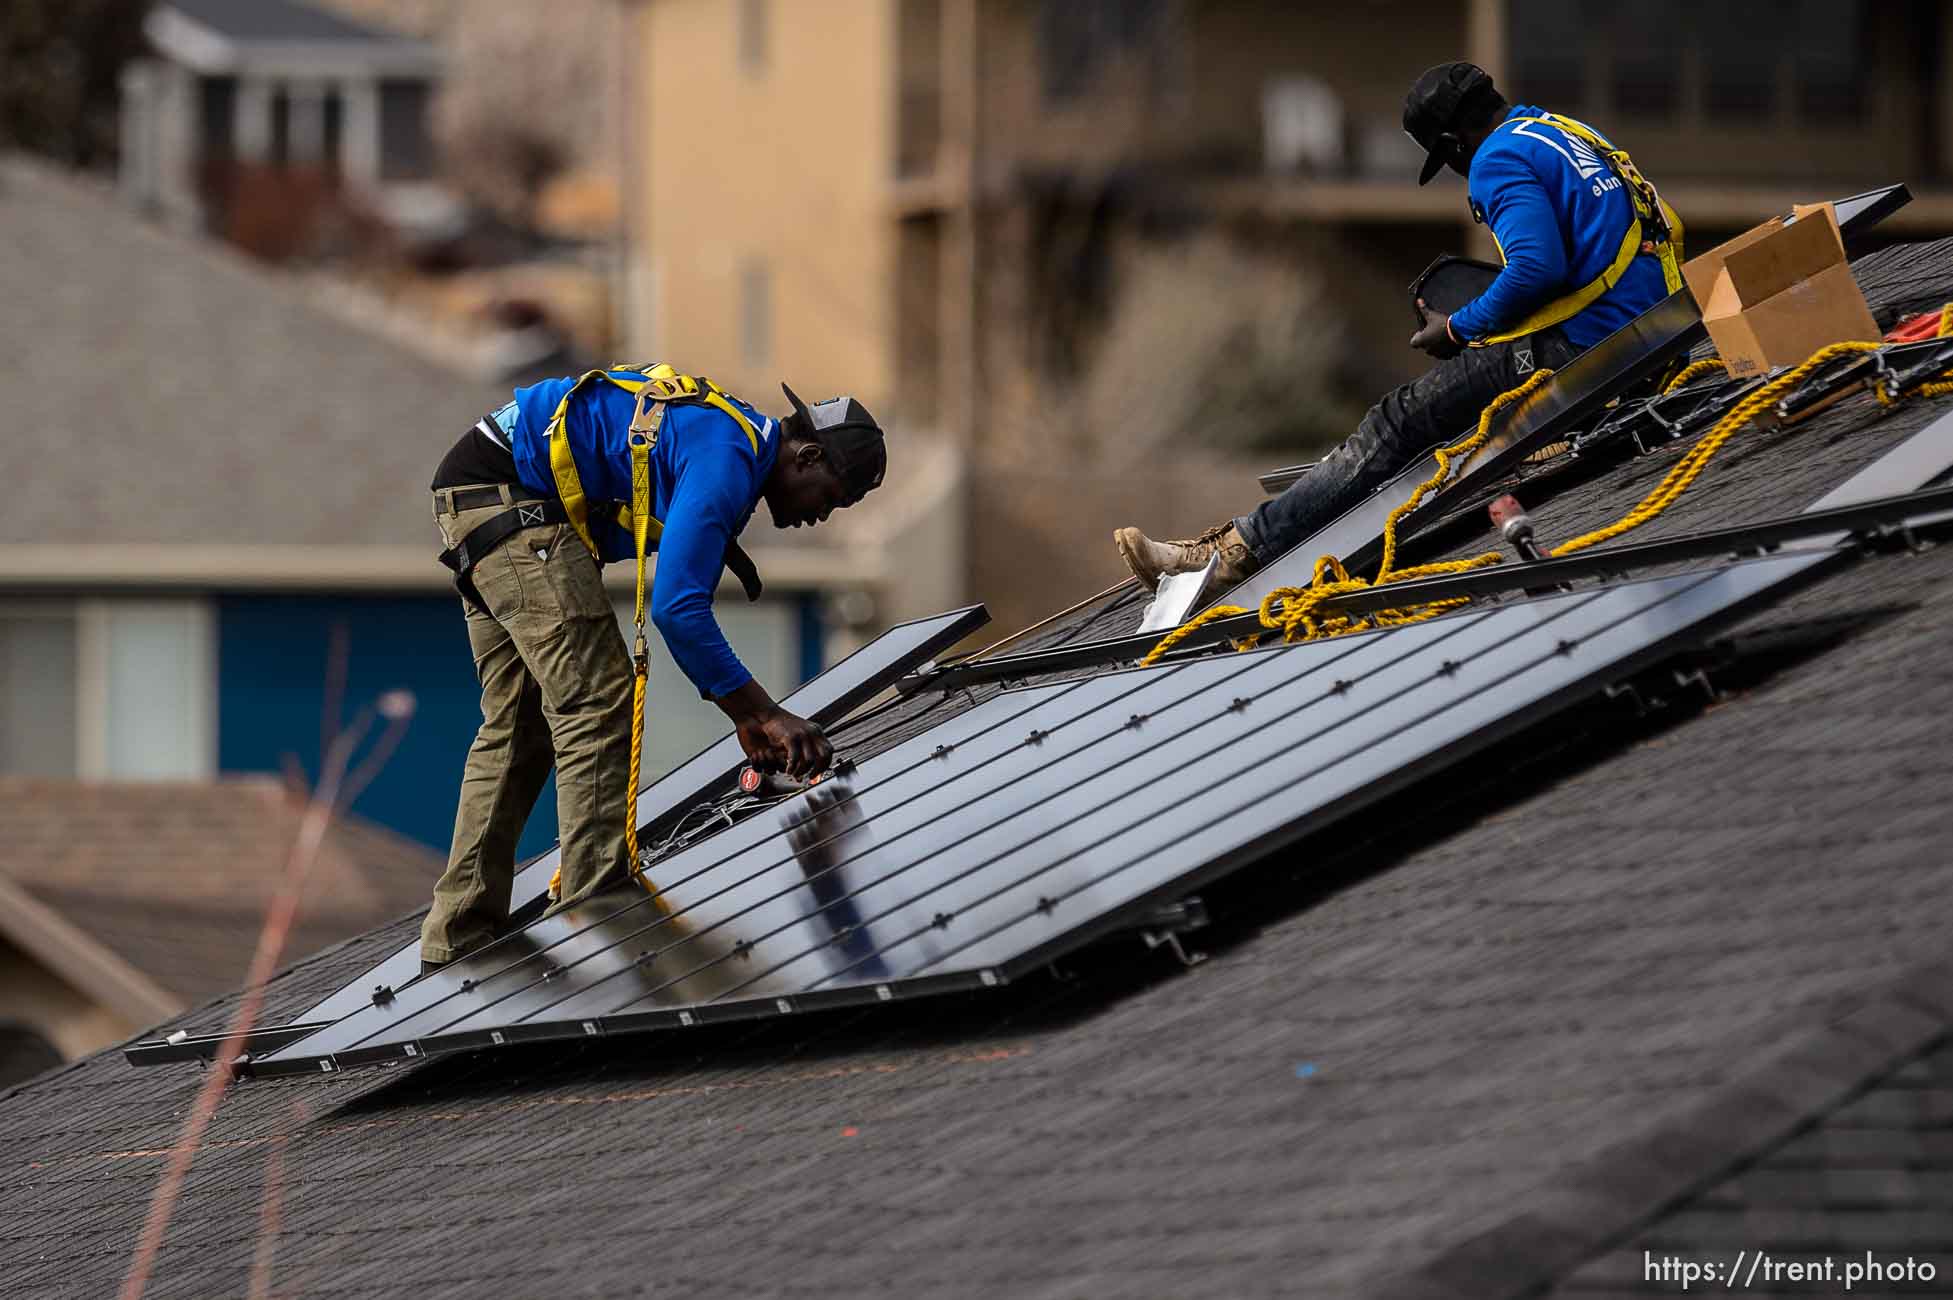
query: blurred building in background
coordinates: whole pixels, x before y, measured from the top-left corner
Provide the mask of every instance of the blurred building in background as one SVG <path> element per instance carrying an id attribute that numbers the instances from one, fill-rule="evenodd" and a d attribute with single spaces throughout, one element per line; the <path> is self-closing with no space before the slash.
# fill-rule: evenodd
<path id="1" fill-rule="evenodd" d="M 1374 395 L 1420 369 L 1406 284 L 1439 252 L 1493 253 L 1453 175 L 1417 187 L 1418 154 L 1399 124 L 1404 89 L 1428 65 L 1465 56 L 1489 68 L 1512 98 L 1585 117 L 1624 142 L 1688 220 L 1692 245 L 1702 248 L 1796 202 L 1905 179 L 1918 196 L 1887 233 L 1904 238 L 1953 229 L 1953 26 L 1935 0 L 1803 0 L 1695 6 L 1671 0 L 1414 0 L 1388 5 L 1159 0 L 637 0 L 627 5 L 624 335 L 632 349 L 703 356 L 750 387 L 781 373 L 855 390 L 916 428 L 936 430 L 972 455 L 970 568 L 974 589 L 1008 620 L 1118 577 L 1105 534 L 1135 519 L 1194 530 L 1253 504 L 1249 465 L 1345 435 Z"/>
<path id="2" fill-rule="evenodd" d="M 324 11 L 276 0 L 167 0 L 150 11 L 143 25 L 155 54 L 123 68 L 120 182 L 127 197 L 187 229 L 222 229 L 230 223 L 233 203 L 266 173 L 324 176 L 379 196 L 387 187 L 412 186 L 431 180 L 434 167 L 429 111 L 442 62 L 431 44 L 345 21 Z"/>

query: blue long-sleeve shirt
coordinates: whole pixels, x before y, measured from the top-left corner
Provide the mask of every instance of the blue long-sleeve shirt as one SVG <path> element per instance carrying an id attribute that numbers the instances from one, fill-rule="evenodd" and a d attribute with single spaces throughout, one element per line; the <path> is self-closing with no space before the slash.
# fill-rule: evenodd
<path id="1" fill-rule="evenodd" d="M 705 697 L 720 697 L 753 679 L 733 651 L 713 615 L 712 604 L 728 542 L 748 523 L 778 454 L 779 424 L 735 399 L 758 433 L 758 451 L 732 417 L 709 405 L 682 402 L 668 407 L 651 458 L 653 516 L 663 523 L 663 534 L 651 543 L 658 556 L 650 616 L 680 668 Z M 573 399 L 566 414 L 566 432 L 586 498 L 593 503 L 631 500 L 631 463 L 628 434 L 637 398 L 614 384 L 594 383 Z M 543 495 L 558 496 L 549 458 L 548 423 L 574 378 L 557 378 L 514 391 L 518 414 L 510 444 L 523 485 Z M 635 543 L 629 532 L 593 510 L 590 525 L 603 561 L 634 559 Z M 634 372 L 614 372 L 635 379 Z"/>
<path id="2" fill-rule="evenodd" d="M 1468 188 L 1474 214 L 1490 226 L 1507 264 L 1486 292 L 1451 316 L 1451 327 L 1459 339 L 1472 340 L 1506 332 L 1547 302 L 1590 283 L 1611 265 L 1634 214 L 1631 198 L 1602 158 L 1586 143 L 1548 123 L 1520 121 L 1543 113 L 1535 106 L 1517 106 L 1477 151 L 1469 167 Z M 1581 349 L 1592 345 L 1668 294 L 1658 259 L 1650 253 L 1637 256 L 1615 286 L 1562 325 L 1567 340 Z"/>

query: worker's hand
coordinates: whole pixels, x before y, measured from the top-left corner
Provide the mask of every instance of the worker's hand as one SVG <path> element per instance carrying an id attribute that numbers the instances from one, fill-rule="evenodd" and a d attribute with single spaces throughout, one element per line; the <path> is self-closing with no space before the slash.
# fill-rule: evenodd
<path id="1" fill-rule="evenodd" d="M 782 771 L 797 779 L 823 772 L 832 762 L 833 748 L 817 724 L 776 706 L 770 710 L 738 724 L 737 735 L 750 761 L 763 771 Z"/>
<path id="2" fill-rule="evenodd" d="M 797 778 L 817 774 L 832 764 L 833 750 L 817 725 L 780 707 L 756 680 L 750 679 L 740 687 L 714 701 L 734 724 L 739 741 L 751 764 L 762 771 L 786 773 Z"/>
<path id="3" fill-rule="evenodd" d="M 1416 303 L 1424 321 L 1424 325 L 1411 336 L 1410 345 L 1437 359 L 1449 359 L 1458 355 L 1465 347 L 1450 331 L 1450 318 L 1446 313 L 1432 312 L 1421 298 Z"/>

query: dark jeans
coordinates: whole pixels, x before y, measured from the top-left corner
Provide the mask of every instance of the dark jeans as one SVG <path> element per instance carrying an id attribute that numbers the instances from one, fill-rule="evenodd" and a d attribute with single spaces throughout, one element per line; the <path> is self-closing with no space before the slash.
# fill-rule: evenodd
<path id="1" fill-rule="evenodd" d="M 1579 353 L 1557 326 L 1508 343 L 1467 349 L 1457 357 L 1439 362 L 1415 380 L 1388 393 L 1369 410 L 1355 433 L 1282 493 L 1234 522 L 1261 563 L 1271 562 L 1371 494 L 1424 454 L 1472 432 L 1484 409 L 1495 397 L 1524 383 L 1537 368 L 1559 369 Z"/>

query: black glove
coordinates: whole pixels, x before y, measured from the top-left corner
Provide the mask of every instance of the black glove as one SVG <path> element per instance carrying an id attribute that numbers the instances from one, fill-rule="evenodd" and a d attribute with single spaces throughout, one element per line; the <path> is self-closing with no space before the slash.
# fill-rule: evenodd
<path id="1" fill-rule="evenodd" d="M 1455 338 L 1450 331 L 1448 314 L 1431 312 L 1423 300 L 1419 299 L 1416 304 L 1424 320 L 1423 326 L 1411 336 L 1410 345 L 1439 360 L 1450 359 L 1463 351 L 1464 345 Z"/>

